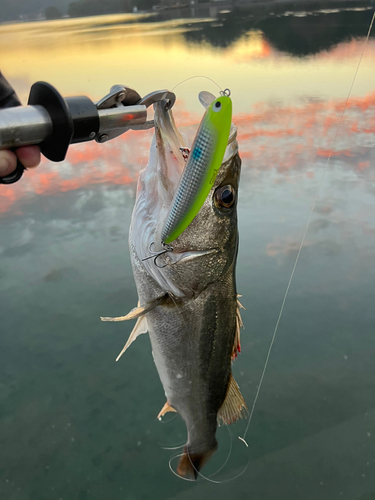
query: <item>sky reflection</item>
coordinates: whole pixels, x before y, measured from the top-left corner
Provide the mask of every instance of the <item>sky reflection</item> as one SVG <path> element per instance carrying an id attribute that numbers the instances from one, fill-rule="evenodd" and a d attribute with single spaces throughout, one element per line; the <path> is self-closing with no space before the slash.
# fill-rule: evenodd
<path id="1" fill-rule="evenodd" d="M 348 100 L 345 113 L 340 125 L 341 117 L 346 101 L 340 99 L 327 101 L 313 100 L 301 100 L 299 104 L 294 106 L 260 103 L 254 107 L 252 113 L 234 115 L 233 121 L 238 128 L 238 139 L 244 167 L 257 171 L 267 171 L 274 170 L 279 174 L 286 174 L 294 169 L 300 174 L 305 172 L 307 178 L 313 178 L 316 165 L 322 166 L 328 157 L 339 158 L 345 163 L 347 158 L 348 168 L 363 175 L 368 170 L 368 179 L 374 179 L 375 174 L 372 167 L 373 149 L 375 142 L 375 93 L 371 93 L 361 98 L 354 97 Z M 98 144 L 94 142 L 72 145 L 64 162 L 54 163 L 44 159 L 40 167 L 25 174 L 21 182 L 12 186 L 3 186 L 0 201 L 0 214 L 9 210 L 25 196 L 40 195 L 49 196 L 59 192 L 65 192 L 98 184 L 113 185 L 136 184 L 139 170 L 147 164 L 149 146 L 153 132 L 139 132 L 129 131 L 125 135 L 106 144 Z M 175 120 L 180 128 L 199 122 L 199 115 L 187 112 L 181 113 L 176 112 Z"/>

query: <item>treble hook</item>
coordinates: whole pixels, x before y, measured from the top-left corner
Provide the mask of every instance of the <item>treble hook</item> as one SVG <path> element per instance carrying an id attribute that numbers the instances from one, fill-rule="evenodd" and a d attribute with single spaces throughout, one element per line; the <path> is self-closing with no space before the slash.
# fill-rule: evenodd
<path id="1" fill-rule="evenodd" d="M 169 246 L 170 245 L 162 244 L 164 248 L 164 249 L 158 252 L 156 252 L 152 251 L 152 246 L 155 242 L 151 242 L 149 246 L 149 251 L 151 255 L 147 257 L 142 259 L 142 261 L 148 260 L 152 258 L 154 258 L 154 262 L 155 266 L 161 269 L 167 266 L 169 264 L 167 263 L 161 266 L 157 264 L 157 260 L 159 256 L 168 252 L 172 252 L 173 251 L 173 247 Z"/>

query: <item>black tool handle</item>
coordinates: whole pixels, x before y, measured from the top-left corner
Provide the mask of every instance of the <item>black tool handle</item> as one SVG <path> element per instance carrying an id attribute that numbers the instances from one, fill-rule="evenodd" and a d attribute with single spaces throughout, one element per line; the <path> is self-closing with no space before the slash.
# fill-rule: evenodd
<path id="1" fill-rule="evenodd" d="M 27 107 L 22 109 L 22 119 L 19 124 L 15 121 L 14 125 L 22 139 L 18 139 L 19 145 L 30 144 L 38 144 L 43 155 L 54 162 L 64 161 L 70 144 L 76 142 L 82 142 L 92 140 L 96 137 L 100 126 L 98 110 L 95 105 L 88 97 L 80 96 L 64 99 L 53 86 L 45 82 L 36 82 L 31 88 Z M 0 184 L 10 184 L 20 180 L 25 169 L 22 164 L 18 161 L 16 171 L 4 177 L 0 177 Z M 19 112 L 10 111 L 9 117 L 18 116 Z M 32 120 L 37 113 L 39 121 L 33 122 Z M 29 132 L 30 140 L 26 137 Z"/>

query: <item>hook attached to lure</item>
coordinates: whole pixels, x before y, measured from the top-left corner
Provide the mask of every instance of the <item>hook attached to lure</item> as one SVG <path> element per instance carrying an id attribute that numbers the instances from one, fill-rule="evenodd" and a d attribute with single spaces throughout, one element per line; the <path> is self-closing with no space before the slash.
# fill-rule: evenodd
<path id="1" fill-rule="evenodd" d="M 167 266 L 169 264 L 167 263 L 163 264 L 165 265 L 158 265 L 157 263 L 157 259 L 162 255 L 168 252 L 172 252 L 174 248 L 168 245 L 163 245 L 164 249 L 158 252 L 156 252 L 152 251 L 152 246 L 154 243 L 153 241 L 149 246 L 149 251 L 151 255 L 147 257 L 142 259 L 142 261 L 148 260 L 153 258 L 155 266 L 161 269 Z"/>

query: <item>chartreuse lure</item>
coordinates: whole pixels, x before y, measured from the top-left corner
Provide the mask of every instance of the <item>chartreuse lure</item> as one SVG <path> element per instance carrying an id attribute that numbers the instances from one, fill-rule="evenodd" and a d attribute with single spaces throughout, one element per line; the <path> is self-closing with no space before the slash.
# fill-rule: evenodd
<path id="1" fill-rule="evenodd" d="M 211 103 L 204 114 L 193 143 L 188 160 L 175 195 L 161 236 L 162 244 L 167 245 L 175 240 L 189 225 L 198 213 L 204 202 L 215 180 L 223 159 L 227 145 L 230 131 L 232 114 L 232 103 L 230 97 L 226 95 L 222 95 Z"/>

